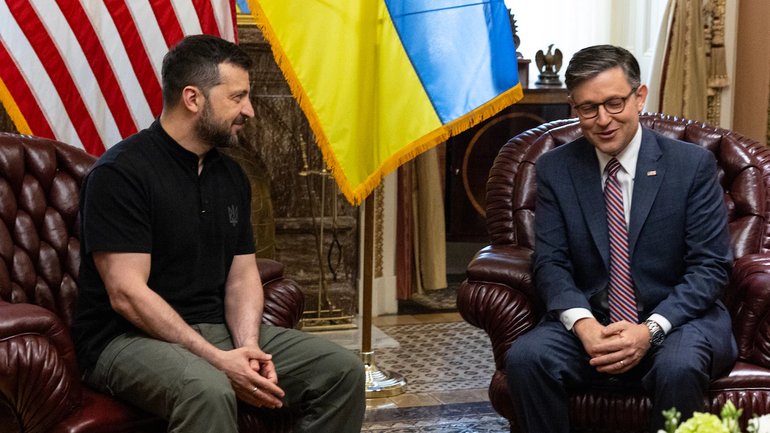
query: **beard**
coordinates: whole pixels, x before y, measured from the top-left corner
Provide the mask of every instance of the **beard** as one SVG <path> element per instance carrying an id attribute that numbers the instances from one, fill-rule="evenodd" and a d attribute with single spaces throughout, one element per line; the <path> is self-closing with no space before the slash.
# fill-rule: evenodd
<path id="1" fill-rule="evenodd" d="M 199 138 L 203 141 L 215 147 L 232 147 L 238 143 L 238 135 L 231 132 L 231 124 L 217 123 L 213 116 L 212 110 L 208 101 L 206 100 L 201 117 L 195 126 L 196 132 Z M 232 124 L 242 125 L 245 121 L 245 118 L 239 115 Z"/>

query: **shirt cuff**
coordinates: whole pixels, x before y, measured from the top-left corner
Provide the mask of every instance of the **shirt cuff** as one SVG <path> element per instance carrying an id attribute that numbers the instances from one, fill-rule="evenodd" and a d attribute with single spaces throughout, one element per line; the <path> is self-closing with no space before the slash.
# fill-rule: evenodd
<path id="1" fill-rule="evenodd" d="M 647 319 L 655 322 L 660 325 L 664 333 L 667 335 L 672 328 L 672 324 L 666 318 L 659 314 L 654 313 Z"/>
<path id="2" fill-rule="evenodd" d="M 585 318 L 590 318 L 594 317 L 590 310 L 583 308 L 573 308 L 561 311 L 559 314 L 559 318 L 561 322 L 565 327 L 569 331 L 571 331 L 575 323 L 579 320 Z"/>

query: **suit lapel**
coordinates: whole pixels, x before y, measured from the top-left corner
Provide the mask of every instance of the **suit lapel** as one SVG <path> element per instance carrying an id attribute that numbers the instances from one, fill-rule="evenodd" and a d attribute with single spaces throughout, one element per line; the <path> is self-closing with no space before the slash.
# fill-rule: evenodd
<path id="1" fill-rule="evenodd" d="M 629 250 L 632 257 L 640 233 L 656 197 L 665 174 L 665 168 L 660 162 L 662 152 L 654 134 L 643 128 L 641 147 L 639 153 L 634 184 L 629 231 Z"/>
<path id="2" fill-rule="evenodd" d="M 607 223 L 603 192 L 601 186 L 601 177 L 598 160 L 593 146 L 586 140 L 582 138 L 580 143 L 581 147 L 575 154 L 574 164 L 570 164 L 570 173 L 581 210 L 594 242 L 603 259 L 605 264 L 609 264 L 609 244 Z"/>

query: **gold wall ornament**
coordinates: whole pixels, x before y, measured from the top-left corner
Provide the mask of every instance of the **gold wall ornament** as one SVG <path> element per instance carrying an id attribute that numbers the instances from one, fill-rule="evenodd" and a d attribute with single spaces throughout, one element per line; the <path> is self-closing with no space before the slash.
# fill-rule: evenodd
<path id="1" fill-rule="evenodd" d="M 708 100 L 707 111 L 707 122 L 712 125 L 719 126 L 721 117 L 721 91 L 730 84 L 726 66 L 726 56 L 724 44 L 724 32 L 725 0 L 707 0 L 703 5 L 704 25 L 704 36 L 708 66 L 707 89 Z"/>
<path id="2" fill-rule="evenodd" d="M 375 268 L 374 273 L 375 278 L 381 278 L 383 275 L 384 240 L 384 214 L 385 210 L 384 197 L 384 186 L 381 182 L 376 188 L 375 203 L 375 259 L 374 264 Z"/>
<path id="3" fill-rule="evenodd" d="M 706 46 L 708 61 L 708 84 L 711 89 L 718 89 L 727 87 L 729 83 L 726 64 L 726 56 L 724 43 L 725 37 L 725 0 L 708 0 L 704 6 L 704 27 Z"/>
<path id="4" fill-rule="evenodd" d="M 713 126 L 719 126 L 721 117 L 721 92 L 717 92 L 712 95 L 708 95 L 707 123 Z"/>

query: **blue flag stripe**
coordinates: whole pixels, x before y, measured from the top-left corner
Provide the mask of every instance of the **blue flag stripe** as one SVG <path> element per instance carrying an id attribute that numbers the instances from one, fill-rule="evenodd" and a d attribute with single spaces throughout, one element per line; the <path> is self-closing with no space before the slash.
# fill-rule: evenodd
<path id="1" fill-rule="evenodd" d="M 402 44 L 438 116 L 445 125 L 489 101 L 518 83 L 517 62 L 508 13 L 503 0 L 491 0 L 483 2 L 476 0 L 384 0 Z"/>

